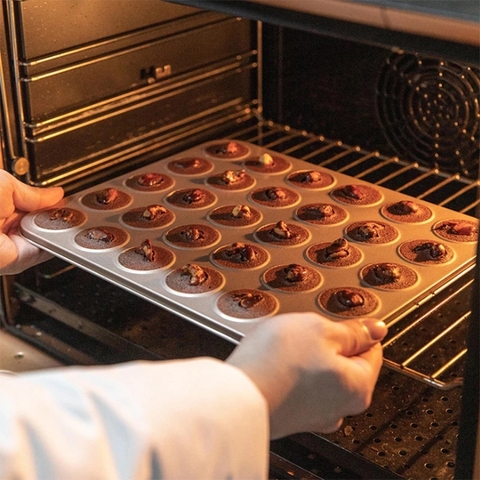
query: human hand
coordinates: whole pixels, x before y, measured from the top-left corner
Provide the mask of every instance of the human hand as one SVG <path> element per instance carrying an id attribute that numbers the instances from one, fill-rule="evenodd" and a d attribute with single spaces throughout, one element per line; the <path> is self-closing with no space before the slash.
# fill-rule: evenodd
<path id="1" fill-rule="evenodd" d="M 0 170 L 0 275 L 16 274 L 32 266 L 48 259 L 51 255 L 44 251 L 37 248 L 24 239 L 19 233 L 19 227 L 22 217 L 28 212 L 53 205 L 63 198 L 63 189 L 59 187 L 44 189 L 27 185 L 21 182 L 4 170 Z"/>
<path id="2" fill-rule="evenodd" d="M 385 324 L 374 319 L 331 321 L 313 312 L 282 314 L 263 322 L 250 334 L 246 336 L 226 361 L 244 371 L 258 387 L 268 403 L 270 414 L 270 434 L 272 439 L 310 430 L 325 433 L 336 431 L 341 425 L 343 417 L 361 413 L 369 406 L 374 388 L 382 363 L 382 350 L 379 341 L 388 333 Z"/>

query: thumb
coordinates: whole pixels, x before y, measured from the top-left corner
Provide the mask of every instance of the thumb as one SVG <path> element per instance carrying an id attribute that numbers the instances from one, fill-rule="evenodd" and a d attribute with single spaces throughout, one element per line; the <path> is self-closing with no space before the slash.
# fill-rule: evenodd
<path id="1" fill-rule="evenodd" d="M 388 331 L 387 327 L 383 321 L 371 318 L 364 318 L 366 319 L 348 320 L 338 324 L 339 325 L 346 329 L 346 335 L 344 335 L 340 344 L 339 353 L 347 357 L 358 355 L 367 351 L 384 338 Z"/>
<path id="2" fill-rule="evenodd" d="M 19 210 L 26 212 L 43 208 L 53 205 L 63 198 L 64 192 L 61 187 L 43 188 L 33 187 L 23 183 L 12 176 L 13 188 L 13 200 L 15 207 Z"/>

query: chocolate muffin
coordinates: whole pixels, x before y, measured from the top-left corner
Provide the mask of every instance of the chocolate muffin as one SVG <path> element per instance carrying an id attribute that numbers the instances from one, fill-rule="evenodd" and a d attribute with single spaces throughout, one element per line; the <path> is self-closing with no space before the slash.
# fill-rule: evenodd
<path id="1" fill-rule="evenodd" d="M 408 200 L 391 203 L 386 205 L 381 208 L 381 214 L 388 219 L 400 223 L 423 223 L 431 219 L 433 214 L 431 210 L 427 206 Z"/>
<path id="2" fill-rule="evenodd" d="M 201 209 L 209 207 L 216 202 L 217 198 L 213 193 L 207 190 L 198 188 L 194 188 L 190 189 L 185 189 L 174 191 L 166 197 L 166 201 L 173 206 L 184 209 Z"/>
<path id="3" fill-rule="evenodd" d="M 167 165 L 168 169 L 173 172 L 180 175 L 186 175 L 191 176 L 204 174 L 210 172 L 214 167 L 213 163 L 209 160 L 199 157 L 184 157 L 186 158 L 181 158 L 170 161 Z"/>
<path id="4" fill-rule="evenodd" d="M 452 219 L 450 220 L 445 220 L 437 222 L 433 227 L 433 232 L 441 238 L 455 242 L 478 242 L 478 222 L 466 220 L 460 220 Z"/>
<path id="5" fill-rule="evenodd" d="M 255 289 L 240 289 L 225 293 L 218 298 L 216 305 L 219 312 L 225 316 L 234 319 L 242 319 L 246 320 L 253 319 L 257 319 L 275 314 L 278 309 L 278 302 L 275 297 L 267 292 Z"/>
<path id="6" fill-rule="evenodd" d="M 342 237 L 332 242 L 324 242 L 313 245 L 308 248 L 305 253 L 307 259 L 318 265 L 337 268 L 344 267 L 348 267 L 359 263 L 362 259 L 362 252 L 355 246 L 350 244 L 346 239 Z"/>
<path id="7" fill-rule="evenodd" d="M 331 192 L 331 196 L 336 200 L 345 204 L 360 206 L 373 205 L 379 203 L 383 198 L 383 194 L 377 189 L 372 186 L 361 184 L 348 184 L 336 188 Z"/>
<path id="8" fill-rule="evenodd" d="M 67 207 L 61 207 L 59 208 L 51 208 L 37 214 L 34 219 L 34 222 L 38 227 L 49 230 L 63 230 L 82 225 L 86 220 L 86 216 L 80 211 Z"/>
<path id="9" fill-rule="evenodd" d="M 209 247 L 216 244 L 220 239 L 220 233 L 215 229 L 207 225 L 199 224 L 191 224 L 178 226 L 165 233 L 164 240 L 169 244 L 178 248 L 189 249 L 201 249 Z"/>
<path id="10" fill-rule="evenodd" d="M 414 240 L 400 244 L 398 251 L 403 258 L 413 263 L 425 265 L 436 265 L 448 263 L 450 261 L 454 258 L 454 251 L 447 245 L 443 243 L 424 239 L 419 240 Z"/>
<path id="11" fill-rule="evenodd" d="M 332 314 L 344 317 L 364 316 L 373 313 L 379 306 L 379 299 L 372 293 L 365 289 L 354 287 L 339 287 L 323 291 L 317 298 L 319 304 L 322 309 Z"/>
<path id="12" fill-rule="evenodd" d="M 82 197 L 81 202 L 86 207 L 97 210 L 113 210 L 122 208 L 130 204 L 133 198 L 128 194 L 113 187 L 97 191 L 91 192 Z"/>
<path id="13" fill-rule="evenodd" d="M 348 217 L 348 212 L 340 206 L 326 203 L 315 203 L 303 205 L 296 210 L 295 217 L 300 220 L 307 223 L 317 225 L 333 225 L 343 223 Z"/>
<path id="14" fill-rule="evenodd" d="M 245 145 L 239 142 L 235 141 L 230 141 L 227 140 L 210 145 L 206 148 L 206 152 L 211 156 L 216 158 L 227 159 L 238 159 L 244 157 L 250 153 L 250 149 Z"/>
<path id="15" fill-rule="evenodd" d="M 330 186 L 335 182 L 333 176 L 326 172 L 322 172 L 318 170 L 303 170 L 291 173 L 287 178 L 288 181 L 298 188 L 302 188 L 314 190 L 319 190 L 324 189 Z"/>
<path id="16" fill-rule="evenodd" d="M 418 275 L 413 269 L 401 264 L 389 262 L 384 262 L 382 263 L 376 263 L 365 266 L 360 272 L 360 276 L 364 283 L 370 286 L 378 288 L 382 290 L 395 290 L 408 288 L 414 285 L 418 279 Z"/>
<path id="17" fill-rule="evenodd" d="M 264 272 L 261 278 L 262 282 L 268 287 L 272 289 L 295 293 L 304 292 L 309 292 L 319 287 L 322 280 L 321 275 L 314 269 L 307 266 L 296 264 L 287 264 L 273 267 Z"/>
<path id="18" fill-rule="evenodd" d="M 171 224 L 175 219 L 175 215 L 164 207 L 157 204 L 135 208 L 124 213 L 121 218 L 122 222 L 133 228 L 146 229 L 151 229 L 164 227 Z"/>
<path id="19" fill-rule="evenodd" d="M 239 204 L 237 205 L 227 205 L 216 208 L 208 214 L 208 219 L 214 223 L 226 227 L 238 227 L 240 228 L 254 225 L 260 222 L 262 218 L 261 212 L 254 208 L 243 204 Z"/>
<path id="20" fill-rule="evenodd" d="M 149 192 L 153 192 L 162 191 L 166 190 L 174 185 L 174 180 L 167 175 L 161 173 L 152 172 L 136 175 L 129 178 L 124 182 L 128 187 L 138 191 Z"/>
<path id="21" fill-rule="evenodd" d="M 376 245 L 390 243 L 394 241 L 398 238 L 399 234 L 398 230 L 393 226 L 383 222 L 371 221 L 363 221 L 361 222 L 355 222 L 349 225 L 346 229 L 346 235 L 351 239 L 357 242 L 368 244 Z"/>
<path id="22" fill-rule="evenodd" d="M 168 274 L 165 280 L 168 287 L 176 292 L 186 294 L 203 294 L 217 291 L 223 287 L 225 280 L 222 274 L 216 270 L 208 267 L 202 267 L 196 264 L 187 264 L 182 267 L 175 270 Z"/>
<path id="23" fill-rule="evenodd" d="M 255 244 L 237 242 L 232 244 L 223 246 L 216 250 L 211 255 L 211 261 L 218 266 L 233 269 L 256 269 L 266 264 L 269 260 L 269 255 L 267 251 L 261 247 Z"/>
<path id="24" fill-rule="evenodd" d="M 300 197 L 298 193 L 287 188 L 273 186 L 259 189 L 252 192 L 250 196 L 251 200 L 263 206 L 273 208 L 284 208 L 292 206 L 296 204 L 300 201 Z"/>
<path id="25" fill-rule="evenodd" d="M 87 249 L 96 250 L 103 250 L 118 247 L 123 245 L 128 241 L 129 237 L 128 233 L 122 229 L 116 227 L 106 226 L 97 226 L 99 227 L 94 227 L 83 230 L 75 236 L 75 242 L 80 246 Z"/>
<path id="26" fill-rule="evenodd" d="M 162 247 L 152 245 L 151 241 L 147 239 L 139 245 L 141 246 L 131 248 L 121 253 L 118 258 L 119 263 L 126 269 L 144 272 L 167 268 L 172 265 L 175 260 L 175 255 L 170 251 Z"/>
<path id="27" fill-rule="evenodd" d="M 207 184 L 217 189 L 232 191 L 240 191 L 250 189 L 256 182 L 256 180 L 242 169 L 238 170 L 226 170 L 225 172 L 216 174 L 208 177 Z"/>
<path id="28" fill-rule="evenodd" d="M 292 223 L 287 223 L 283 221 L 278 221 L 280 222 L 265 225 L 261 227 L 254 232 L 254 236 L 256 240 L 262 243 L 276 246 L 287 247 L 302 245 L 310 239 L 310 232 L 302 226 Z"/>
<path id="29" fill-rule="evenodd" d="M 287 172 L 291 167 L 291 162 L 287 159 L 279 156 L 273 155 L 273 156 L 268 153 L 265 153 L 255 158 L 246 160 L 244 164 L 246 168 L 257 173 L 268 174 L 268 175 L 279 174 Z"/>

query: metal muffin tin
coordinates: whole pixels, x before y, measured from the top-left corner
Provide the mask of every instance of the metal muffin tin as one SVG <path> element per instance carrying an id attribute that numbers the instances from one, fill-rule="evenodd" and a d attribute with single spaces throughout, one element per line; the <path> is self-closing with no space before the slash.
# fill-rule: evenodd
<path id="1" fill-rule="evenodd" d="M 463 220 L 476 222 L 474 218 L 377 186 L 373 186 L 384 195 L 380 203 L 367 206 L 346 205 L 335 200 L 331 194 L 332 190 L 343 185 L 371 185 L 367 183 L 246 142 L 238 142 L 249 148 L 249 153 L 241 159 L 220 159 L 208 154 L 206 147 L 229 141 L 224 139 L 203 144 L 95 186 L 80 193 L 64 198 L 56 207 L 67 207 L 82 211 L 86 217 L 85 224 L 62 230 L 50 230 L 38 227 L 34 219 L 40 212 L 33 212 L 25 216 L 21 225 L 21 232 L 29 241 L 63 259 L 70 262 L 231 341 L 236 342 L 264 317 L 250 320 L 228 318 L 220 313 L 216 306 L 217 299 L 225 292 L 246 288 L 267 291 L 278 300 L 278 313 L 301 311 L 316 311 L 335 321 L 347 318 L 326 312 L 319 306 L 318 297 L 324 290 L 344 287 L 363 288 L 374 294 L 379 300 L 378 309 L 370 315 L 392 324 L 418 305 L 426 301 L 446 286 L 460 273 L 473 267 L 477 242 L 457 242 L 439 238 L 432 230 L 433 225 L 442 220 Z M 249 270 L 220 268 L 211 261 L 210 254 L 219 247 L 237 242 L 258 244 L 254 232 L 261 227 L 279 221 L 299 225 L 308 229 L 311 235 L 307 242 L 294 246 L 260 245 L 269 252 L 269 261 L 260 268 Z M 348 241 L 362 251 L 361 261 L 354 266 L 334 268 L 315 265 L 304 254 L 312 244 L 328 242 L 344 237 L 349 224 L 363 221 L 373 221 L 392 224 L 400 233 L 395 240 L 387 244 L 371 245 Z M 206 179 L 229 170 L 237 171 L 245 167 L 245 162 L 256 158 L 265 153 L 288 160 L 290 167 L 288 171 L 269 175 L 246 169 L 256 181 L 247 190 L 231 191 L 214 187 Z M 175 293 L 165 286 L 165 278 L 173 270 L 182 267 L 188 263 L 216 269 L 224 276 L 224 283 L 218 291 L 199 294 Z M 321 277 L 321 282 L 317 289 L 291 293 L 267 288 L 261 280 L 262 273 L 277 265 L 294 263 L 314 267 Z M 419 277 L 417 283 L 407 289 L 387 290 L 365 286 L 360 277 L 360 271 L 367 265 L 380 262 L 393 262 L 413 268 Z M 174 263 L 160 270 L 134 272 L 123 268 L 118 261 L 119 255 L 127 249 L 139 246 L 145 239 L 174 253 Z M 405 242 L 419 239 L 441 242 L 454 250 L 453 259 L 447 263 L 436 265 L 415 265 L 398 255 L 398 247 Z M 205 224 L 218 230 L 220 238 L 216 244 L 205 248 L 178 248 L 164 241 L 164 234 L 173 228 L 188 224 Z M 124 245 L 104 250 L 91 250 L 79 247 L 74 239 L 79 232 L 87 228 L 101 226 L 121 228 L 128 233 L 128 240 Z M 239 228 L 223 227 L 209 221 L 208 213 L 225 204 L 247 205 L 261 212 L 261 221 L 253 226 Z M 149 206 L 153 204 L 162 205 L 175 214 L 173 223 L 156 229 L 131 228 L 120 220 L 122 214 L 132 209 Z M 426 222 L 415 224 L 403 224 L 386 219 L 380 212 L 382 205 L 409 199 L 430 209 L 434 215 Z M 313 203 L 337 204 L 348 211 L 347 218 L 339 224 L 325 226 L 306 223 L 297 219 L 295 213 L 299 207 Z M 97 210 L 85 207 L 80 200 L 87 194 L 109 188 L 114 188 L 131 196 L 131 203 L 117 210 Z M 297 192 L 300 200 L 295 205 L 279 208 L 271 208 L 252 201 L 250 193 L 264 187 L 281 187 Z M 199 188 L 213 192 L 217 201 L 205 208 L 176 208 L 165 200 L 168 195 L 178 190 Z M 173 179 L 172 185 L 163 191 L 138 191 L 129 187 L 127 180 L 135 176 L 153 172 L 161 173 Z M 213 170 L 199 175 L 184 175 L 172 172 L 166 165 L 174 159 L 201 157 L 213 162 Z M 334 182 L 319 189 L 311 189 L 300 187 L 288 181 L 287 176 L 295 171 L 314 171 L 331 175 Z"/>

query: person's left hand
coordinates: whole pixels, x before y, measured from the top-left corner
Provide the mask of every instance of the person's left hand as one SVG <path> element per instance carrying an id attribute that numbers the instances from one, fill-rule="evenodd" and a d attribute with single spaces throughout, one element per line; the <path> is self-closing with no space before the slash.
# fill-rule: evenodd
<path id="1" fill-rule="evenodd" d="M 34 265 L 42 262 L 50 258 L 50 254 L 32 245 L 19 234 L 19 227 L 22 217 L 28 212 L 51 206 L 60 201 L 64 194 L 62 187 L 54 187 L 46 189 L 29 186 L 18 180 L 4 170 L 0 170 L 0 275 L 17 274 Z"/>

